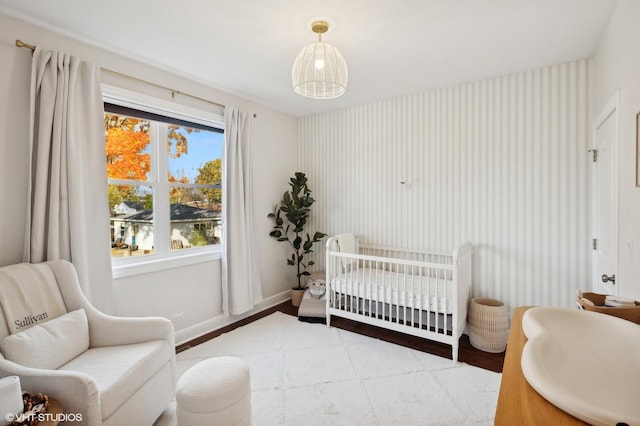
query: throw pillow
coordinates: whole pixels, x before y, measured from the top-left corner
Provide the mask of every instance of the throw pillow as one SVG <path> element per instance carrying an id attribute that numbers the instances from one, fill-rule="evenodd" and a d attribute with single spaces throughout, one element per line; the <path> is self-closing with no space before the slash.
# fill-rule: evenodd
<path id="1" fill-rule="evenodd" d="M 5 337 L 0 344 L 0 349 L 5 357 L 11 361 L 24 366 L 43 369 L 57 369 L 89 348 L 89 337 L 88 322 L 84 308 L 60 316 L 45 323 L 34 326 L 26 330 Z"/>

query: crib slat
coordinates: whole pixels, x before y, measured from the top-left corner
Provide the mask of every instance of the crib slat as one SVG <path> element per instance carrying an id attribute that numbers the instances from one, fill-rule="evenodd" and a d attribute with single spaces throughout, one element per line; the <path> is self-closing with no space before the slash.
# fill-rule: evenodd
<path id="1" fill-rule="evenodd" d="M 423 298 L 423 277 L 422 272 L 423 274 L 423 269 L 419 267 L 419 272 L 418 276 L 419 280 L 419 284 L 418 305 L 418 326 L 421 330 L 423 326 L 422 316 Z"/>
<path id="2" fill-rule="evenodd" d="M 384 315 L 384 294 L 380 292 L 384 292 L 384 285 L 381 281 L 384 275 L 384 263 L 377 261 L 376 262 L 375 277 L 377 302 L 376 305 L 376 317 L 379 319 L 383 319 Z"/>

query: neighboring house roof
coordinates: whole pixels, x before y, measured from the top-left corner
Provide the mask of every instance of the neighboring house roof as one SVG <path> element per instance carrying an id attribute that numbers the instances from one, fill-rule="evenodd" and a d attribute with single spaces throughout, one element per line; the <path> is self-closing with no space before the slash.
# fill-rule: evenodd
<path id="1" fill-rule="evenodd" d="M 120 203 L 114 207 L 114 212 L 117 214 L 130 214 L 138 212 L 143 210 L 144 208 L 141 202 L 125 201 Z"/>
<path id="2" fill-rule="evenodd" d="M 220 213 L 212 210 L 194 207 L 183 204 L 170 204 L 170 222 L 177 222 L 210 221 L 220 218 Z M 143 211 L 122 217 L 113 218 L 121 221 L 134 222 L 153 222 L 153 210 L 148 209 Z"/>

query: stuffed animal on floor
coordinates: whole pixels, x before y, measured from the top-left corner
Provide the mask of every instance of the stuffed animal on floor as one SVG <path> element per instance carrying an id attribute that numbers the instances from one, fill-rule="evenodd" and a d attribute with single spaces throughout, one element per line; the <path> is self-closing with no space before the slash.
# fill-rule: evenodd
<path id="1" fill-rule="evenodd" d="M 309 280 L 308 285 L 309 292 L 313 299 L 319 299 L 325 294 L 326 290 L 326 282 L 320 278 L 316 280 Z"/>

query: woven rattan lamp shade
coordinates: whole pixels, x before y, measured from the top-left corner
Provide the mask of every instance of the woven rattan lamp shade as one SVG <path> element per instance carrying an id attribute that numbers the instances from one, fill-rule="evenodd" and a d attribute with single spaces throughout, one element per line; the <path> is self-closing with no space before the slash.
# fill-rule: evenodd
<path id="1" fill-rule="evenodd" d="M 303 96 L 319 99 L 329 99 L 338 97 L 345 93 L 348 79 L 348 70 L 346 62 L 341 53 L 333 46 L 322 41 L 321 34 L 328 30 L 328 24 L 324 22 L 314 22 L 311 29 L 320 36 L 318 42 L 305 46 L 295 60 L 292 71 L 292 82 L 295 92 Z"/>

